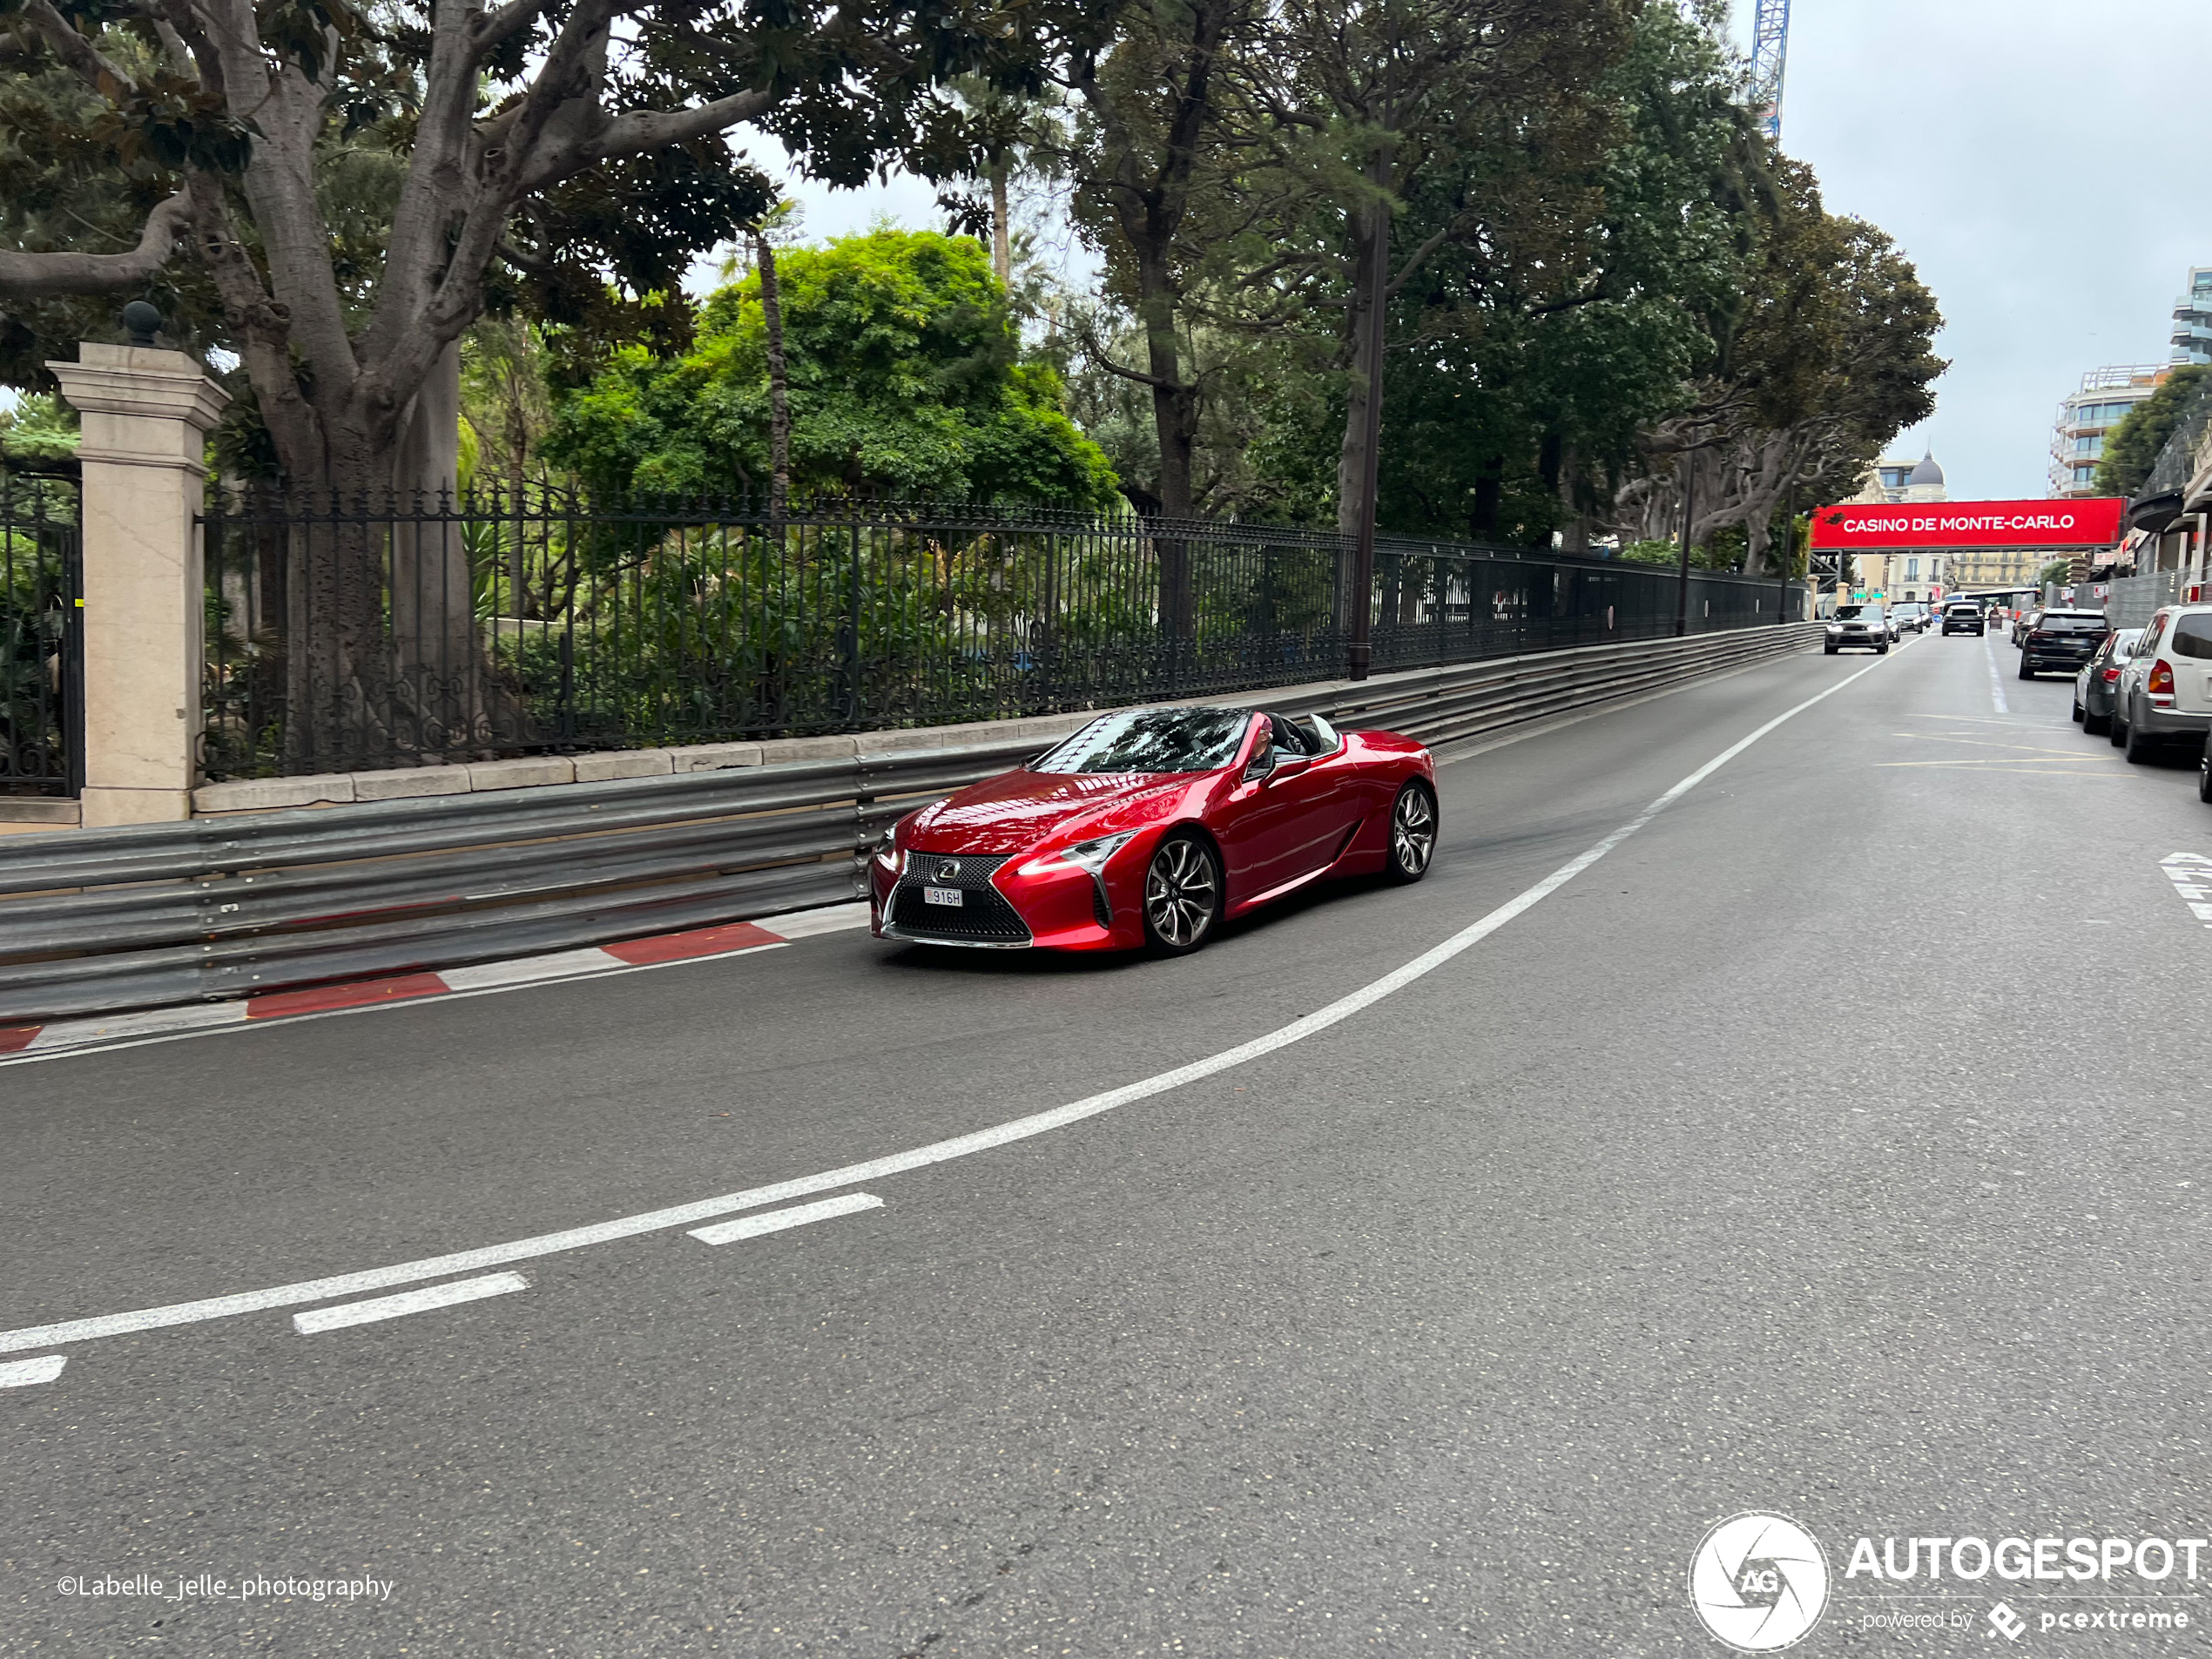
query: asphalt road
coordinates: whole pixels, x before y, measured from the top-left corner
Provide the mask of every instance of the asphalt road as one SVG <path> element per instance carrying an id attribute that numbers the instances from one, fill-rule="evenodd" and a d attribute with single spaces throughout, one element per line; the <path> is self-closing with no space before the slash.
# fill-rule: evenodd
<path id="1" fill-rule="evenodd" d="M 17 1329 L 287 1284 L 548 1233 L 806 1176 L 1015 1120 L 1260 1039 L 1400 968 L 1597 845 L 1734 742 L 1830 687 L 1572 879 L 1432 971 L 1301 1040 L 1044 1134 L 859 1184 L 881 1207 L 711 1248 L 673 1226 L 516 1261 L 526 1291 L 305 1335 L 285 1306 L 0 1357 L 68 1356 L 57 1380 L 0 1391 L 0 1654 L 1115 1656 L 1722 1653 L 1690 1611 L 1684 1579 L 1701 1534 L 1738 1510 L 1792 1515 L 1830 1552 L 1834 1602 L 1800 1652 L 1993 1652 L 1989 1632 L 1862 1629 L 1886 1587 L 1843 1569 L 1858 1535 L 2209 1534 L 2205 929 L 2160 861 L 2212 849 L 2187 761 L 2142 769 L 2067 724 L 2065 683 L 2020 684 L 2004 640 L 1927 636 L 1881 661 L 1804 655 L 1456 761 L 1443 771 L 1444 842 L 1425 884 L 1339 887 L 1238 927 L 1193 959 L 1099 962 L 892 949 L 847 931 L 759 954 L 0 1068 L 0 1327 Z M 2020 1647 L 2179 1651 L 2202 1645 L 2212 1601 L 2186 1636 L 2027 1635 Z M 364 1600 L 234 1593 L 253 1579 L 379 1581 Z M 2000 1586 L 2031 1618 L 2106 1582 Z M 61 1581 L 143 1576 L 165 1594 L 65 1594 Z M 1980 1618 L 1994 1589 L 1924 1584 Z"/>

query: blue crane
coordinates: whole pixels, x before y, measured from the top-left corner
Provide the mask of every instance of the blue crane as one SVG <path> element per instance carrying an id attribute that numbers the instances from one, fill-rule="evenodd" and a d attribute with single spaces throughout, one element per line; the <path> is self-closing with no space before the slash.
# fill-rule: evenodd
<path id="1" fill-rule="evenodd" d="M 1750 103 L 1769 138 L 1778 144 L 1791 0 L 1757 0 L 1755 19 L 1750 78 Z"/>

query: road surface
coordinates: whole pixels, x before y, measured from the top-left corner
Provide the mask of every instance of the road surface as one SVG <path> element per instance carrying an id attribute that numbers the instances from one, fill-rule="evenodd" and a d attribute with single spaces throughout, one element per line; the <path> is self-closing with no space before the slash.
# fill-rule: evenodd
<path id="1" fill-rule="evenodd" d="M 0 1067 L 0 1327 L 15 1332 L 400 1268 L 386 1285 L 0 1353 L 65 1369 L 0 1393 L 0 1654 L 1231 1655 L 1716 1653 L 1685 1586 L 1705 1529 L 1746 1509 L 1791 1516 L 1826 1548 L 1831 1602 L 1802 1652 L 1992 1651 L 1989 1633 L 1863 1628 L 1899 1607 L 2060 1608 L 2059 1595 L 2196 1594 L 2202 1581 L 1914 1584 L 1923 1601 L 1844 1564 L 1857 1537 L 2208 1534 L 2207 932 L 2167 860 L 2212 850 L 2186 763 L 2139 769 L 2067 723 L 2065 683 L 2020 684 L 2004 640 L 1927 636 L 1883 659 L 1805 654 L 1451 762 L 1441 770 L 1444 840 L 1425 884 L 1335 887 L 1239 926 L 1189 960 L 1108 961 L 889 948 L 847 929 L 754 954 Z M 306 1331 L 294 1315 L 466 1281 L 476 1299 Z M 692 1230 L 843 1197 L 820 1220 L 710 1244 Z M 424 1271 L 408 1264 L 520 1241 L 511 1259 Z M 786 1192 L 672 1223 L 666 1211 L 784 1184 Z M 1765 732 L 1651 816 L 1653 803 L 1762 727 Z"/>

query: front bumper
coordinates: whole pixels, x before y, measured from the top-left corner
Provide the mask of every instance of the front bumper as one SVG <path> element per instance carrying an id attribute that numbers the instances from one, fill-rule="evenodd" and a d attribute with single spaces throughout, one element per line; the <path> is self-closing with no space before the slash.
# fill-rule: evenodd
<path id="1" fill-rule="evenodd" d="M 1036 861 L 1030 853 L 977 855 L 908 848 L 903 871 L 895 875 L 877 857 L 870 860 L 871 932 L 880 939 L 969 948 L 1092 950 L 1135 948 L 1143 942 L 1136 890 L 1150 838 L 1143 848 L 1134 842 L 1119 850 L 1099 878 L 1077 867 Z M 941 884 L 935 872 L 948 861 L 964 867 L 950 883 L 959 887 L 966 902 L 957 907 L 927 905 L 923 888 Z M 979 875 L 974 866 L 991 867 Z"/>

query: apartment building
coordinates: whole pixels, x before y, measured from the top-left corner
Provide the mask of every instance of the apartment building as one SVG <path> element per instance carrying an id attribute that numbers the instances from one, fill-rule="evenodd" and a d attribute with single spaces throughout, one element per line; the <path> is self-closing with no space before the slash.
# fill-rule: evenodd
<path id="1" fill-rule="evenodd" d="M 2172 364 L 2106 366 L 2084 374 L 2080 388 L 2062 401 L 2054 425 L 2049 459 L 2049 495 L 2060 498 L 2095 496 L 2094 478 L 2107 435 L 2135 405 L 2150 396 L 2167 378 Z"/>

